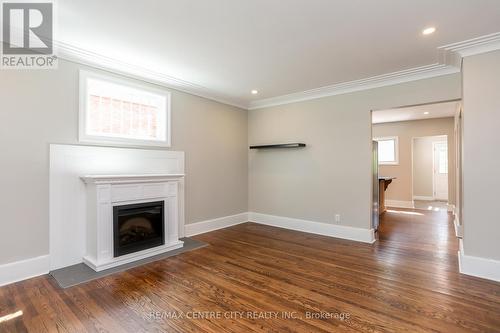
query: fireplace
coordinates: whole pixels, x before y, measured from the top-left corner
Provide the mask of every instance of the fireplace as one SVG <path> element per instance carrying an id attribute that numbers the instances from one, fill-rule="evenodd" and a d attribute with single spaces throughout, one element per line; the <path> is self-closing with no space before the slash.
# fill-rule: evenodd
<path id="1" fill-rule="evenodd" d="M 164 215 L 164 201 L 151 202 L 134 204 L 121 205 L 113 207 L 113 232 L 114 258 L 124 255 L 155 247 L 160 246 L 165 244 Z"/>
<path id="2" fill-rule="evenodd" d="M 82 258 L 84 263 L 96 271 L 100 271 L 174 250 L 182 247 L 183 243 L 179 238 L 179 223 L 183 223 L 183 175 L 175 174 L 152 174 L 150 175 L 89 175 L 81 177 L 86 184 L 87 202 L 87 222 L 86 255 Z"/>

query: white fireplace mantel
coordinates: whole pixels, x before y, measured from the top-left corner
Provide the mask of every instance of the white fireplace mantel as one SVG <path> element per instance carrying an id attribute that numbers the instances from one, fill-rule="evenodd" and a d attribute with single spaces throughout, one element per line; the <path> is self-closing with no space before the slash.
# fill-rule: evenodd
<path id="1" fill-rule="evenodd" d="M 79 177 L 86 183 L 87 211 L 87 231 L 86 254 L 82 261 L 95 270 L 99 271 L 183 247 L 183 242 L 179 240 L 179 221 L 183 214 L 179 198 L 183 184 L 184 174 L 132 174 L 130 175 L 87 175 Z M 113 230 L 113 207 L 117 206 L 155 201 L 164 201 L 165 217 L 165 244 L 152 248 L 117 257 L 114 257 Z"/>
<path id="2" fill-rule="evenodd" d="M 172 180 L 184 178 L 184 174 L 131 174 L 129 175 L 90 175 L 82 176 L 81 178 L 85 183 L 89 184 L 93 183 L 98 184 L 109 184 L 126 183 L 149 182 L 167 181 Z"/>

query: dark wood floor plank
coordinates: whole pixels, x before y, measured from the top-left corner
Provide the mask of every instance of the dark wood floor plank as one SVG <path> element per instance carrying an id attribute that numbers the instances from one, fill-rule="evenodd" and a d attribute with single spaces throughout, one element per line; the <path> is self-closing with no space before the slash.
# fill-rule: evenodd
<path id="1" fill-rule="evenodd" d="M 127 328 L 129 332 L 132 327 L 139 326 L 134 328 L 134 332 L 145 332 L 160 331 L 177 332 L 173 325 L 169 325 L 169 323 L 160 323 L 150 319 L 150 313 L 163 310 L 155 304 L 145 295 L 141 292 L 139 287 L 142 283 L 130 275 L 129 272 L 124 272 L 119 278 L 116 276 L 109 276 L 100 281 L 105 285 L 102 291 L 97 291 L 90 288 L 88 291 L 92 297 L 105 304 L 110 311 L 123 320 L 122 326 Z"/>
<path id="2" fill-rule="evenodd" d="M 255 253 L 261 256 L 271 256 L 285 262 L 284 266 L 293 265 L 295 261 L 301 265 L 312 265 L 311 269 L 321 264 L 324 269 L 331 268 L 331 272 L 336 274 L 343 273 L 347 275 L 351 275 L 348 280 L 352 279 L 356 280 L 366 278 L 372 280 L 376 279 L 377 282 L 386 282 L 391 283 L 395 280 L 390 278 L 390 276 L 385 276 L 378 273 L 369 272 L 369 269 L 364 269 L 362 265 L 360 269 L 353 269 L 353 265 L 343 262 L 339 263 L 337 259 L 330 259 L 328 263 L 325 258 L 318 257 L 308 257 L 303 255 L 302 248 L 295 252 L 292 251 L 290 246 L 287 247 L 287 251 L 276 250 L 269 247 L 265 248 L 259 245 L 255 245 L 248 243 L 243 243 L 245 249 L 252 249 L 251 253 Z M 228 246 L 232 243 L 241 243 L 239 239 L 227 241 L 228 235 L 223 238 L 222 242 L 213 239 L 204 238 L 205 241 L 209 241 L 217 247 L 223 248 Z M 409 284 L 410 287 L 419 287 L 421 280 L 416 280 L 413 277 L 406 279 L 399 279 L 399 283 Z M 439 281 L 443 277 L 434 275 L 434 281 Z M 448 288 L 450 284 L 449 280 L 443 279 Z M 421 274 L 420 270 L 414 268 L 414 273 Z M 470 302 L 470 294 L 467 294 L 467 301 Z M 493 300 L 498 300 L 498 297 L 493 296 Z M 338 258 L 338 252 L 333 252 Z M 433 285 L 427 284 L 423 288 Z M 226 248 L 227 251 L 232 251 L 232 249 Z M 427 278 L 428 274 L 424 274 L 424 277 Z M 494 294 L 494 290 L 490 290 Z M 415 280 L 411 285 L 412 280 Z M 481 294 L 487 297 L 488 295 Z M 495 301 L 495 306 L 498 304 Z M 462 285 L 458 287 L 463 287 L 463 283 Z M 222 236 L 216 236 L 220 238 Z"/>
<path id="3" fill-rule="evenodd" d="M 272 311 L 277 312 L 281 311 L 296 312 L 303 309 L 290 302 L 283 300 L 277 304 L 275 296 L 266 294 L 257 284 L 245 283 L 239 278 L 240 272 L 231 274 L 228 266 L 223 270 L 219 270 L 215 267 L 201 264 L 197 261 L 192 261 L 187 258 L 179 258 L 181 265 L 184 265 L 181 270 L 174 272 L 167 270 L 166 274 L 173 274 L 179 277 L 180 281 L 188 282 L 190 287 L 200 292 L 206 293 L 207 296 L 217 300 L 219 304 L 224 306 L 224 311 Z M 306 331 L 324 329 L 328 332 L 331 326 L 320 323 L 311 327 L 310 323 L 304 322 L 296 322 L 295 327 Z M 195 267 L 196 269 L 206 273 L 194 279 L 187 272 L 192 271 L 191 267 Z M 279 323 L 283 319 L 279 318 L 273 323 L 275 327 L 277 322 L 284 326 L 278 327 L 281 331 L 286 328 L 285 323 Z M 250 321 L 251 331 L 261 331 L 261 327 L 255 327 L 254 321 Z M 344 330 L 349 331 L 348 326 Z M 263 332 L 267 331 L 269 327 L 266 328 Z M 245 317 L 241 320 L 247 321 Z"/>
<path id="4" fill-rule="evenodd" d="M 376 327 L 383 327 L 387 316 L 383 314 L 378 314 L 364 311 L 362 316 L 358 315 L 359 309 L 351 304 L 343 301 L 337 297 L 322 294 L 311 288 L 303 288 L 295 284 L 297 279 L 290 280 L 289 278 L 282 276 L 275 278 L 265 272 L 261 273 L 252 270 L 250 265 L 245 264 L 243 267 L 235 262 L 226 260 L 225 264 L 221 264 L 222 260 L 217 260 L 217 256 L 213 253 L 204 258 L 203 264 L 194 261 L 191 263 L 201 265 L 206 270 L 211 272 L 215 275 L 220 275 L 224 274 L 229 279 L 242 281 L 248 284 L 248 288 L 255 286 L 258 288 L 261 295 L 268 295 L 275 299 L 280 299 L 279 305 L 282 306 L 285 301 L 300 307 L 302 311 L 340 313 L 346 312 L 351 314 L 349 325 L 363 331 L 370 331 Z M 410 324 L 398 323 L 394 319 L 391 327 L 386 327 L 386 331 L 392 332 L 411 331 L 415 332 L 419 331 L 417 327 Z M 189 262 L 189 258 L 184 260 Z"/>
<path id="5" fill-rule="evenodd" d="M 137 270 L 128 271 L 133 275 L 135 280 L 139 282 L 137 286 L 139 292 L 149 298 L 158 308 L 154 312 L 167 311 L 175 311 L 183 313 L 194 311 L 198 308 L 212 309 L 210 311 L 222 311 L 224 310 L 216 298 L 210 298 L 198 292 L 193 288 L 188 288 L 181 282 L 154 269 L 150 269 L 143 272 L 137 272 Z M 208 320 L 204 322 L 182 318 L 184 319 L 178 319 L 162 320 L 162 322 L 175 326 L 177 330 L 184 330 L 189 323 L 192 327 L 192 331 L 226 332 L 225 323 L 218 321 Z M 242 330 L 247 329 L 246 327 L 235 322 L 231 322 L 234 326 Z M 194 305 L 184 301 L 187 299 L 196 299 Z M 199 280 L 195 280 L 195 285 L 199 284 Z M 177 269 L 168 269 L 174 271 Z M 190 276 L 195 279 L 195 276 Z"/>
<path id="6" fill-rule="evenodd" d="M 427 279 L 429 274 L 433 274 L 433 282 L 440 283 L 435 286 L 444 285 L 446 290 L 457 287 L 457 291 L 463 291 L 465 286 L 468 295 L 477 291 L 480 298 L 490 298 L 497 303 L 499 298 L 498 284 L 496 283 L 456 274 L 443 275 L 443 269 L 435 263 L 433 271 L 426 271 L 416 263 L 412 255 L 402 257 L 393 255 L 389 266 L 382 260 L 379 260 L 384 254 L 379 252 L 376 255 L 378 265 L 372 265 L 369 259 L 374 259 L 373 253 L 370 258 L 353 258 L 349 259 L 349 254 L 342 253 L 341 249 L 337 248 L 336 252 L 325 251 L 319 248 L 312 250 L 308 247 L 297 244 L 289 244 L 287 241 L 275 246 L 276 240 L 272 239 L 269 240 L 258 237 L 253 237 L 251 241 L 247 242 L 244 236 L 235 240 L 245 244 L 245 246 L 254 246 L 262 250 L 275 249 L 280 253 L 282 248 L 286 246 L 287 251 L 286 255 L 295 255 L 304 258 L 317 258 L 319 262 L 336 265 L 340 268 L 345 268 L 351 270 L 357 274 L 369 274 L 376 277 L 392 278 L 396 280 L 400 280 L 413 281 L 418 286 L 423 279 Z M 227 229 L 222 231 L 228 233 L 239 232 L 233 228 L 231 230 Z M 476 291 L 474 281 L 480 280 L 480 286 Z M 413 265 L 401 265 L 400 261 L 409 261 Z M 233 235 L 226 234 L 227 238 L 235 239 Z M 457 261 L 456 253 L 450 260 Z M 489 290 L 484 287 L 489 285 L 493 286 Z M 470 282 L 466 285 L 463 282 L 464 279 Z M 458 267 L 451 272 L 455 274 Z M 330 253 L 336 253 L 333 258 Z M 243 229 L 238 231 L 243 234 Z M 453 282 L 458 280 L 458 284 Z M 427 285 L 434 286 L 434 284 L 428 284 Z"/>
<path id="7" fill-rule="evenodd" d="M 366 244 L 249 223 L 239 225 L 194 237 L 209 243 L 208 247 L 148 264 L 67 289 L 60 289 L 51 277 L 43 276 L 0 288 L 0 317 L 21 311 L 23 315 L 0 324 L 0 332 L 248 332 L 500 332 L 500 283 L 459 274 L 457 257 L 458 243 L 454 235 L 451 216 L 445 212 L 399 209 L 383 214 L 376 244 Z M 349 313 L 350 319 L 305 318 L 305 313 Z M 278 318 L 266 319 L 250 316 L 261 311 L 282 314 Z M 240 313 L 240 317 L 216 318 L 207 315 L 208 310 L 213 314 Z M 206 318 L 187 318 L 186 314 L 204 314 Z M 292 319 L 282 317 L 284 313 L 300 314 Z"/>
<path id="8" fill-rule="evenodd" d="M 247 257 L 244 251 L 234 247 L 224 247 L 222 245 L 212 248 L 220 253 L 228 256 L 244 266 L 271 278 L 278 278 L 282 274 L 288 275 L 295 274 L 297 278 L 293 281 L 306 288 L 313 283 L 316 285 L 316 291 L 326 294 L 330 293 L 343 296 L 342 300 L 354 304 L 372 305 L 372 310 L 377 312 L 376 304 L 380 313 L 390 313 L 390 307 L 394 308 L 399 314 L 399 319 L 404 320 L 410 314 L 425 315 L 431 323 L 434 319 L 441 328 L 448 321 L 449 328 L 457 326 L 451 315 L 463 316 L 464 320 L 463 326 L 466 331 L 475 329 L 480 330 L 485 328 L 475 325 L 475 319 L 482 316 L 484 320 L 494 317 L 494 309 L 489 313 L 483 308 L 474 307 L 467 303 L 458 302 L 430 293 L 424 295 L 429 304 L 425 307 L 420 306 L 418 297 L 411 297 L 411 289 L 401 289 L 395 283 L 383 289 L 379 288 L 379 283 L 375 280 L 368 280 L 363 283 L 360 279 L 338 279 L 337 272 L 330 272 L 326 269 L 317 270 L 302 263 L 302 267 L 294 267 L 290 269 L 289 263 L 273 263 L 272 257 L 267 257 L 267 260 L 263 260 L 266 256 L 254 261 Z M 500 326 L 500 316 L 494 322 L 495 326 Z M 444 301 L 447 301 L 445 306 L 441 305 Z M 406 311 L 397 311 L 403 308 Z"/>
<path id="9" fill-rule="evenodd" d="M 71 290 L 62 294 L 61 297 L 83 324 L 88 332 L 108 332 L 112 333 L 117 332 L 127 332 L 127 326 L 122 326 L 121 322 L 116 320 L 98 303 L 92 298 L 90 294 L 84 293 L 75 287 Z"/>

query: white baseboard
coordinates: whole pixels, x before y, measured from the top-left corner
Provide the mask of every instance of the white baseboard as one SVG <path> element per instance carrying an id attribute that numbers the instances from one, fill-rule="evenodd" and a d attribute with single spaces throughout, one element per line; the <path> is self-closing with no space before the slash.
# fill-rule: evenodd
<path id="1" fill-rule="evenodd" d="M 374 230 L 372 229 L 364 229 L 331 224 L 278 216 L 249 212 L 249 220 L 256 223 L 304 232 L 345 239 L 368 243 L 375 243 Z"/>
<path id="2" fill-rule="evenodd" d="M 0 286 L 6 285 L 34 277 L 46 274 L 49 272 L 50 262 L 48 254 L 46 255 L 37 257 L 11 263 L 0 265 Z"/>
<path id="3" fill-rule="evenodd" d="M 403 208 L 414 208 L 414 204 L 413 201 L 408 201 L 390 200 L 385 200 L 385 205 L 386 207 Z"/>
<path id="4" fill-rule="evenodd" d="M 185 225 L 185 233 L 186 237 L 190 237 L 196 235 L 220 229 L 232 226 L 243 223 L 248 222 L 248 212 L 238 214 L 199 222 L 198 222 Z"/>
<path id="5" fill-rule="evenodd" d="M 463 243 L 460 239 L 460 249 L 458 252 L 459 263 L 459 267 L 460 273 L 473 276 L 500 282 L 500 261 L 495 260 L 486 258 L 470 256 L 464 254 L 463 247 Z"/>
<path id="6" fill-rule="evenodd" d="M 413 200 L 429 201 L 433 201 L 436 199 L 432 196 L 413 196 Z"/>

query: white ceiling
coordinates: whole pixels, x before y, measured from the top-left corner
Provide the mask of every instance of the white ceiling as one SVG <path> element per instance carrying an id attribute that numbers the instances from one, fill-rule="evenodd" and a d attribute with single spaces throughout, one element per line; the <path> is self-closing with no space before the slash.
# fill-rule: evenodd
<path id="1" fill-rule="evenodd" d="M 376 111 L 372 112 L 372 124 L 383 123 L 427 119 L 438 118 L 453 117 L 458 107 L 458 102 L 448 102 L 417 106 L 383 110 Z M 428 112 L 428 114 L 424 113 Z"/>
<path id="2" fill-rule="evenodd" d="M 58 40 L 76 47 L 186 81 L 205 88 L 236 104 L 247 105 L 252 101 L 293 93 L 431 64 L 438 63 L 437 47 L 500 31 L 500 0 L 490 0 L 261 0 L 244 1 L 224 0 L 148 0 L 134 1 L 112 0 L 73 0 L 58 2 Z M 420 30 L 429 26 L 437 26 L 437 33 L 423 37 Z M 249 92 L 256 88 L 260 93 L 255 96 Z"/>

